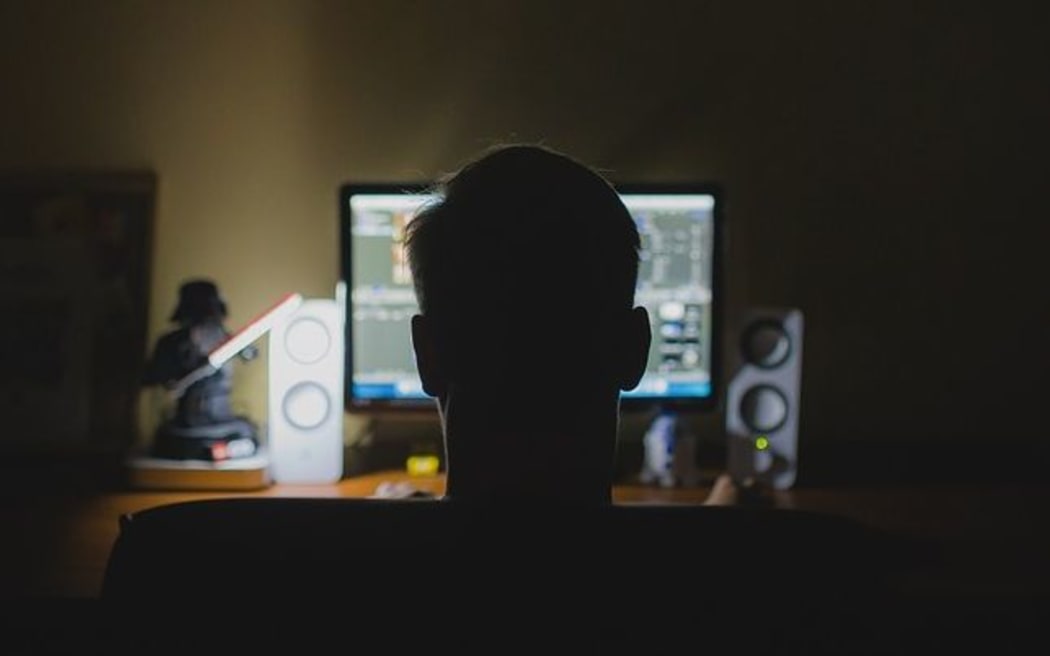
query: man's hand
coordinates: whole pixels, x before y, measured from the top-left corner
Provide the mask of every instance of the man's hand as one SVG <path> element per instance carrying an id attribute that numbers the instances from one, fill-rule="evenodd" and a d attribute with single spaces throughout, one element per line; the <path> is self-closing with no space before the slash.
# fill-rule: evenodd
<path id="1" fill-rule="evenodd" d="M 717 477 L 711 490 L 708 496 L 704 501 L 704 505 L 713 506 L 726 506 L 737 505 L 739 501 L 739 489 L 728 474 L 723 473 Z"/>
<path id="2" fill-rule="evenodd" d="M 435 495 L 427 491 L 418 489 L 405 482 L 396 482 L 384 481 L 379 484 L 374 493 L 368 498 L 379 499 L 396 499 L 419 498 L 435 498 Z"/>

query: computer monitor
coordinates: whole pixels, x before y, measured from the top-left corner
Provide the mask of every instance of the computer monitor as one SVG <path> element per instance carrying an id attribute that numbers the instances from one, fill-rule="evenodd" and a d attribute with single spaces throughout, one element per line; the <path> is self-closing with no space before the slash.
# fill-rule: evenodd
<path id="1" fill-rule="evenodd" d="M 677 410 L 708 410 L 717 406 L 721 379 L 719 357 L 722 307 L 721 272 L 722 193 L 716 184 L 616 184 L 616 188 L 635 221 L 641 237 L 640 265 L 635 302 L 649 311 L 653 336 L 647 369 L 638 387 L 621 395 L 621 406 L 626 410 L 660 407 Z M 419 311 L 401 241 L 405 228 L 419 209 L 432 200 L 426 184 L 345 184 L 340 188 L 341 274 L 346 286 L 346 410 L 351 411 L 434 409 L 434 402 L 422 390 L 411 346 L 410 317 Z"/>

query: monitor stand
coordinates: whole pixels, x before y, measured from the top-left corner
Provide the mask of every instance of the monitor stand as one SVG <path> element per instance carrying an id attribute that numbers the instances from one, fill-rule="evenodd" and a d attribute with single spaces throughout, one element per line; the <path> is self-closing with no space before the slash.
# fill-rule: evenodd
<path id="1" fill-rule="evenodd" d="M 348 444 L 344 470 L 352 476 L 380 471 L 402 470 L 411 474 L 416 462 L 433 463 L 432 456 L 437 457 L 439 471 L 444 469 L 444 456 L 440 425 L 435 415 L 424 413 L 361 414 L 355 419 L 351 420 L 358 428 L 354 430 Z"/>
<path id="2" fill-rule="evenodd" d="M 667 409 L 662 409 L 651 422 L 643 438 L 643 447 L 644 451 L 642 469 L 639 476 L 641 483 L 649 485 L 658 485 L 665 488 L 678 487 L 694 487 L 701 484 L 703 477 L 697 464 L 698 448 L 698 437 L 686 424 L 677 412 Z"/>

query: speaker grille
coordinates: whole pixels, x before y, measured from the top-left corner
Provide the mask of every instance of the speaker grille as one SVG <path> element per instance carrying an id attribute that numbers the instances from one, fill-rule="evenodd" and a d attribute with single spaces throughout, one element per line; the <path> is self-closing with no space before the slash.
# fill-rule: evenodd
<path id="1" fill-rule="evenodd" d="M 742 346 L 743 356 L 748 363 L 764 369 L 769 369 L 780 366 L 787 360 L 791 353 L 791 339 L 781 323 L 773 320 L 765 320 L 754 323 L 744 334 Z"/>
<path id="2" fill-rule="evenodd" d="M 745 423 L 754 432 L 771 432 L 777 430 L 785 423 L 788 413 L 788 401 L 780 390 L 768 385 L 762 385 L 749 389 L 742 398 L 740 412 Z"/>
<path id="3" fill-rule="evenodd" d="M 331 347 L 331 336 L 326 326 L 318 320 L 311 318 L 298 318 L 287 329 L 285 333 L 285 345 L 288 355 L 296 362 L 306 365 L 317 363 L 328 353 Z"/>
<path id="4" fill-rule="evenodd" d="M 283 413 L 288 422 L 299 429 L 308 430 L 315 428 L 325 422 L 331 410 L 331 401 L 327 392 L 321 385 L 311 382 L 302 382 L 290 388 L 283 401 Z"/>

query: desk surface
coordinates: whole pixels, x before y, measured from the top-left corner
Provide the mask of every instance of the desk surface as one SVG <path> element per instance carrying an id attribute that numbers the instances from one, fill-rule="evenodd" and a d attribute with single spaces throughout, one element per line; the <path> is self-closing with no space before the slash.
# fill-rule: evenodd
<path id="1" fill-rule="evenodd" d="M 1050 545 L 1046 508 L 1050 498 L 1050 485 L 1013 484 L 881 486 L 804 488 L 778 493 L 773 500 L 777 506 L 843 515 L 886 530 L 951 545 L 943 569 L 919 583 L 935 594 L 961 592 L 1010 595 L 1034 593 L 1044 596 L 1050 589 L 1050 568 L 1046 563 Z M 95 597 L 99 591 L 108 555 L 117 534 L 120 515 L 155 506 L 189 500 L 238 496 L 271 497 L 366 497 L 372 495 L 381 482 L 409 480 L 402 472 L 384 472 L 346 479 L 333 485 L 305 486 L 276 485 L 256 492 L 165 492 L 73 490 L 56 487 L 22 488 L 0 499 L 0 515 L 6 536 L 0 549 L 0 588 L 10 597 Z M 707 497 L 707 487 L 666 489 L 636 485 L 619 485 L 613 491 L 616 502 L 649 503 L 700 503 Z M 443 476 L 411 477 L 414 486 L 440 495 L 444 490 Z"/>

